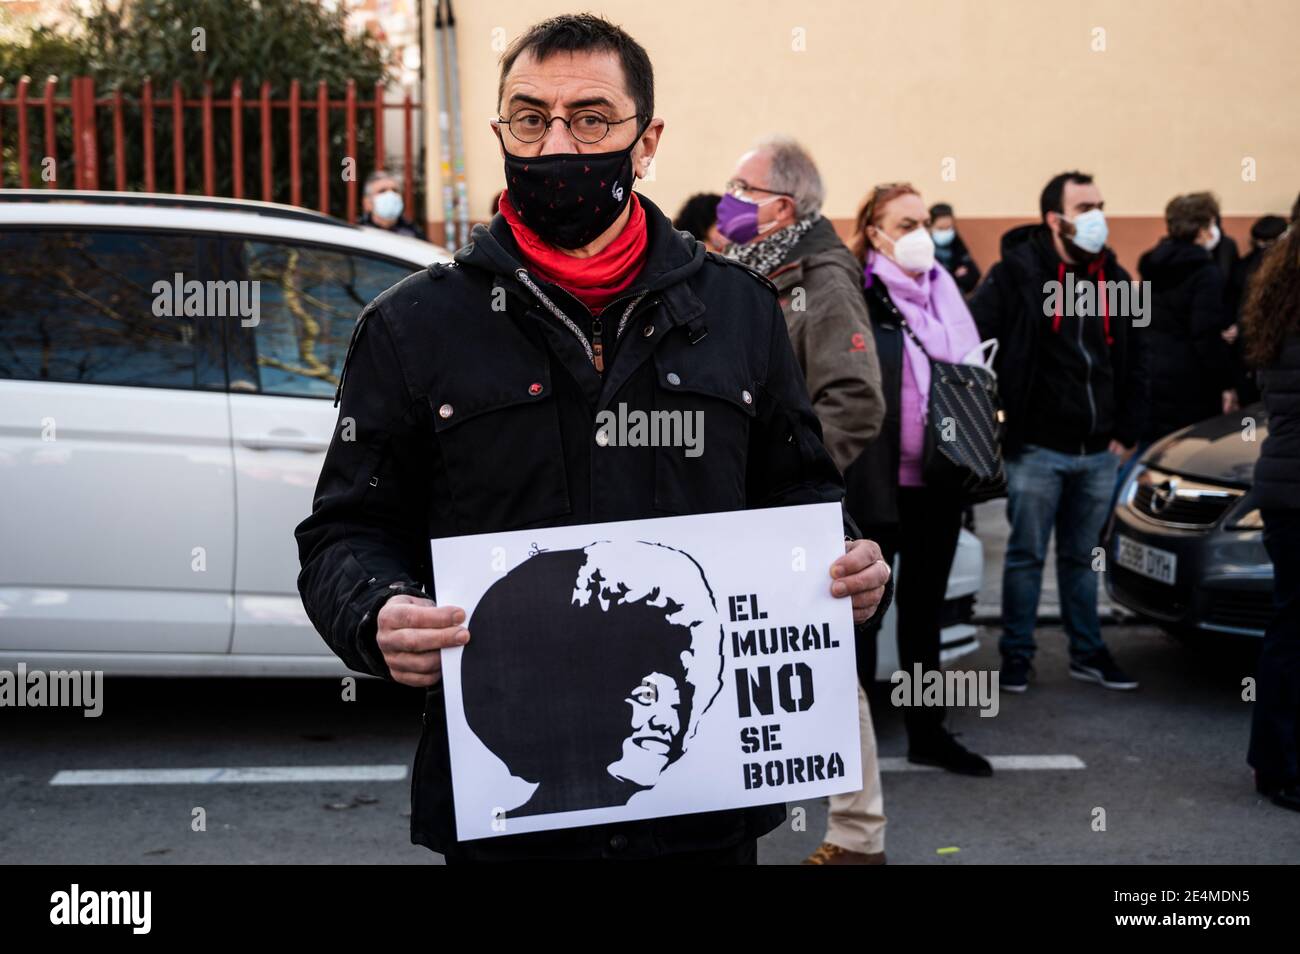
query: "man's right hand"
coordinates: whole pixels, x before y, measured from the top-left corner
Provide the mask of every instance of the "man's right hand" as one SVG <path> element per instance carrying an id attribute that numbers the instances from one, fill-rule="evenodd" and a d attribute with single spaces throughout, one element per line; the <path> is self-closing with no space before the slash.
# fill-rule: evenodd
<path id="1" fill-rule="evenodd" d="M 451 606 L 437 606 L 433 601 L 399 593 L 385 602 L 378 615 L 377 643 L 394 680 L 404 685 L 426 687 L 436 684 L 441 678 L 440 649 L 463 645 L 469 640 L 469 631 L 462 626 L 467 616 L 462 608 Z"/>

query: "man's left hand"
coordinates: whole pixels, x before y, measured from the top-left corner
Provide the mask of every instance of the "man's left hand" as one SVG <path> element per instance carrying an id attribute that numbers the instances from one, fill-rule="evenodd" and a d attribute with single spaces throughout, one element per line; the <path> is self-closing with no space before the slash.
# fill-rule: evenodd
<path id="1" fill-rule="evenodd" d="M 873 541 L 860 539 L 846 542 L 846 553 L 831 564 L 830 573 L 832 579 L 831 592 L 836 598 L 851 597 L 854 622 L 859 625 L 871 618 L 883 598 L 886 584 L 891 576 L 890 567 L 884 562 L 879 546 Z"/>

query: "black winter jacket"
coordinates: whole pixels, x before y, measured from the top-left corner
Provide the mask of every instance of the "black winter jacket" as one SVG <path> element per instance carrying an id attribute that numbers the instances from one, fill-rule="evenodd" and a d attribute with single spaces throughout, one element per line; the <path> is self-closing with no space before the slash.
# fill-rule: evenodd
<path id="1" fill-rule="evenodd" d="M 1134 330 L 1131 317 L 1112 314 L 1108 322 L 1099 317 L 1066 317 L 1057 324 L 1047 304 L 1046 283 L 1060 281 L 1062 261 L 1057 257 L 1046 225 L 1026 225 L 1011 230 L 1002 238 L 1002 259 L 992 267 L 968 304 L 983 339 L 996 338 L 1001 342 L 995 362 L 999 391 L 1007 415 L 1004 450 L 1007 456 L 1016 457 L 1028 442 L 1075 454 L 1101 452 L 1113 437 L 1126 446 L 1133 446 L 1142 434 L 1146 415 L 1145 350 L 1140 329 Z M 1109 247 L 1089 271 L 1080 270 L 1074 281 L 1131 282 Z M 1047 392 L 1060 395 L 1053 406 L 1043 400 Z M 1067 275 L 1075 266 L 1064 265 Z"/>
<path id="2" fill-rule="evenodd" d="M 1278 359 L 1261 374 L 1263 399 L 1268 415 L 1268 435 L 1261 447 L 1261 453 L 1255 467 L 1253 493 L 1256 504 L 1262 508 L 1293 509 L 1300 508 L 1300 333 L 1293 333 L 1285 341 Z"/>
<path id="3" fill-rule="evenodd" d="M 1151 325 L 1143 332 L 1148 338 L 1149 415 L 1143 439 L 1153 441 L 1183 427 L 1222 413 L 1222 391 L 1234 386 L 1232 352 L 1220 334 L 1228 322 L 1224 313 L 1224 278 L 1209 252 L 1193 242 L 1166 238 L 1138 259 L 1141 278 L 1151 284 Z"/>
<path id="4" fill-rule="evenodd" d="M 451 266 L 434 265 L 383 292 L 360 313 L 341 382 L 340 424 L 325 459 L 311 515 L 297 529 L 301 563 L 299 587 L 309 617 L 332 649 L 353 670 L 389 676 L 376 642 L 376 614 L 389 595 L 424 590 L 436 600 L 429 539 L 462 534 L 842 500 L 842 480 L 824 447 L 773 286 L 766 278 L 709 252 L 641 196 L 649 227 L 647 263 L 631 289 L 602 313 L 608 361 L 603 377 L 596 372 L 579 335 L 546 310 L 533 291 L 504 217 L 476 227 Z M 469 858 L 634 858 L 728 846 L 764 834 L 785 819 L 783 804 L 458 843 Z M 412 786 L 411 840 L 439 851 L 457 846 L 442 684 L 428 691 Z M 706 454 L 687 458 L 683 448 L 597 446 L 595 414 L 625 401 L 629 409 L 704 411 Z M 564 312 L 590 328 L 590 317 L 578 301 L 557 287 L 536 283 Z M 627 302 L 645 292 L 616 346 L 613 334 Z"/>
<path id="5" fill-rule="evenodd" d="M 881 431 L 845 472 L 846 502 L 852 518 L 864 532 L 897 524 L 900 450 L 901 395 L 904 355 L 903 335 L 897 311 L 883 281 L 875 280 L 864 292 L 874 338 L 884 397 L 884 418 Z"/>

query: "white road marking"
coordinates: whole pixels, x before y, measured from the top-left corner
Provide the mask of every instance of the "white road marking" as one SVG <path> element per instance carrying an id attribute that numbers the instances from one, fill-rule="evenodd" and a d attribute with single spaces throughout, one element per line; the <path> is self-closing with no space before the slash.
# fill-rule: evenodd
<path id="1" fill-rule="evenodd" d="M 202 784 L 401 781 L 407 779 L 407 766 L 399 764 L 376 764 L 378 765 L 233 767 L 167 769 L 61 770 L 49 780 L 49 785 L 123 785 Z"/>
<path id="2" fill-rule="evenodd" d="M 1012 755 L 1010 756 L 986 756 L 994 770 L 1077 770 L 1086 768 L 1086 764 L 1075 755 Z M 903 757 L 883 757 L 878 760 L 881 772 L 921 772 L 944 771 L 938 767 L 918 765 L 909 762 Z"/>
<path id="3" fill-rule="evenodd" d="M 407 778 L 407 767 L 401 764 L 343 766 L 219 767 L 211 768 L 161 769 L 60 770 L 50 779 L 49 784 L 63 786 L 84 785 L 234 784 L 353 782 L 374 781 L 378 782 L 403 781 Z M 995 770 L 1009 771 L 1032 770 L 1077 770 L 1087 768 L 1082 760 L 1072 755 L 1020 755 L 1016 756 L 990 756 L 989 760 Z M 919 772 L 942 771 L 935 767 L 912 764 L 902 757 L 886 757 L 879 760 L 881 772 Z"/>

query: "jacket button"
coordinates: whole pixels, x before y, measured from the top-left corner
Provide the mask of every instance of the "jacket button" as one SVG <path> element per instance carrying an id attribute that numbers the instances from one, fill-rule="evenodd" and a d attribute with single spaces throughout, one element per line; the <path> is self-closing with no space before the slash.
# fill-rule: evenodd
<path id="1" fill-rule="evenodd" d="M 609 840 L 610 849 L 616 852 L 620 852 L 626 849 L 628 843 L 626 836 L 619 834 L 614 834 Z"/>
<path id="2" fill-rule="evenodd" d="M 536 396 L 542 393 L 543 389 L 543 384 L 535 382 L 531 384 L 528 389 L 529 395 Z"/>
<path id="3" fill-rule="evenodd" d="M 642 333 L 644 337 L 651 337 L 654 333 L 654 324 L 648 324 L 644 326 Z"/>
<path id="4" fill-rule="evenodd" d="M 671 372 L 666 377 L 668 383 L 675 386 L 680 384 L 681 380 L 678 374 Z"/>
<path id="5" fill-rule="evenodd" d="M 438 413 L 442 419 L 448 419 L 453 415 L 454 411 L 452 405 L 445 403 L 439 407 Z"/>
<path id="6" fill-rule="evenodd" d="M 602 447 L 608 446 L 609 442 L 609 437 L 607 431 L 603 428 L 598 430 L 595 436 L 595 440 L 598 445 Z"/>
<path id="7" fill-rule="evenodd" d="M 742 401 L 747 405 L 752 404 L 752 397 L 751 393 L 747 390 L 742 390 Z"/>

